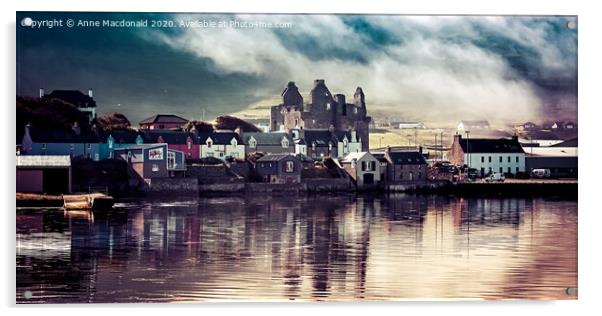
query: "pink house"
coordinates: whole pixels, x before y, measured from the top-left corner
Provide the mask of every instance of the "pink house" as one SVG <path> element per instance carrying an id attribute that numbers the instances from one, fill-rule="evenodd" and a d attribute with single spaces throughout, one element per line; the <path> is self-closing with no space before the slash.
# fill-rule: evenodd
<path id="1" fill-rule="evenodd" d="M 140 129 L 149 130 L 173 130 L 182 128 L 185 124 L 189 123 L 187 119 L 180 117 L 176 115 L 164 114 L 158 114 L 143 120 L 139 123 Z"/>
<path id="2" fill-rule="evenodd" d="M 195 160 L 199 159 L 200 151 L 198 142 L 193 133 L 177 131 L 155 130 L 146 130 L 143 135 L 144 143 L 168 143 L 168 149 L 184 152 L 186 160 Z"/>

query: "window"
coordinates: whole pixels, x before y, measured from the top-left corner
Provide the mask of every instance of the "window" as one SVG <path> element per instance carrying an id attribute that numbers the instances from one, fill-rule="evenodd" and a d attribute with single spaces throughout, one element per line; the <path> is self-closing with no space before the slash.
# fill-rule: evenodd
<path id="1" fill-rule="evenodd" d="M 515 158 L 516 163 L 520 162 L 519 161 L 519 157 L 517 155 Z"/>
<path id="2" fill-rule="evenodd" d="M 74 149 L 74 144 L 70 144 L 70 150 L 73 151 Z"/>
<path id="3" fill-rule="evenodd" d="M 253 138 L 252 137 L 249 141 L 249 147 L 252 148 L 256 148 L 257 144 L 257 141 Z"/>
<path id="4" fill-rule="evenodd" d="M 192 149 L 192 143 L 193 142 L 189 141 L 188 140 L 187 145 L 188 150 Z"/>
<path id="5" fill-rule="evenodd" d="M 330 103 L 326 103 L 326 110 L 329 110 L 327 111 L 331 110 L 331 104 Z"/>
<path id="6" fill-rule="evenodd" d="M 499 167 L 499 173 L 503 173 L 503 168 L 501 167 Z"/>
<path id="7" fill-rule="evenodd" d="M 44 142 L 42 145 L 42 150 L 46 150 L 46 145 Z"/>
<path id="8" fill-rule="evenodd" d="M 224 157 L 224 152 L 220 152 L 219 155 L 220 159 L 222 157 Z"/>
<path id="9" fill-rule="evenodd" d="M 372 160 L 369 164 L 370 169 L 368 170 L 371 171 L 375 171 L 376 169 L 376 163 L 373 161 Z"/>
<path id="10" fill-rule="evenodd" d="M 213 152 L 209 152 L 205 155 L 208 157 L 214 157 L 214 153 Z"/>
<path id="11" fill-rule="evenodd" d="M 175 168 L 176 166 L 176 160 L 175 153 L 173 152 L 169 152 L 168 150 L 168 168 L 171 169 Z"/>
<path id="12" fill-rule="evenodd" d="M 485 161 L 485 156 L 481 156 L 481 163 L 484 163 Z"/>
<path id="13" fill-rule="evenodd" d="M 234 137 L 231 141 L 231 145 L 233 146 L 237 146 L 237 141 Z"/>
<path id="14" fill-rule="evenodd" d="M 507 162 L 510 163 L 511 161 L 511 156 L 508 156 L 507 158 Z"/>
<path id="15" fill-rule="evenodd" d="M 492 158 L 490 155 L 488 158 L 488 162 L 491 163 L 492 162 Z"/>
<path id="16" fill-rule="evenodd" d="M 294 170 L 294 161 L 286 161 L 286 167 L 285 171 L 289 173 L 292 173 Z"/>
<path id="17" fill-rule="evenodd" d="M 362 171 L 366 171 L 367 165 L 365 161 L 362 161 L 361 165 L 361 169 Z"/>
<path id="18" fill-rule="evenodd" d="M 519 171 L 519 167 L 516 167 L 516 172 L 518 175 Z"/>
<path id="19" fill-rule="evenodd" d="M 281 143 L 282 147 L 284 148 L 288 148 L 289 146 L 289 141 L 285 138 L 284 137 Z"/>
<path id="20" fill-rule="evenodd" d="M 208 148 L 211 148 L 213 143 L 211 140 L 207 140 L 206 144 Z"/>
<path id="21" fill-rule="evenodd" d="M 159 165 L 157 164 L 153 164 L 152 167 L 152 172 L 159 172 Z"/>
<path id="22" fill-rule="evenodd" d="M 501 155 L 499 158 L 499 163 L 502 163 L 503 162 L 503 158 Z"/>
<path id="23" fill-rule="evenodd" d="M 511 167 L 508 167 L 507 169 L 507 173 L 509 173 L 510 175 L 511 171 Z"/>
<path id="24" fill-rule="evenodd" d="M 108 141 L 108 146 L 111 150 L 113 147 L 113 141 L 114 140 L 110 139 Z"/>
<path id="25" fill-rule="evenodd" d="M 484 175 L 485 173 L 485 168 L 481 167 L 483 168 L 480 168 L 481 175 Z"/>

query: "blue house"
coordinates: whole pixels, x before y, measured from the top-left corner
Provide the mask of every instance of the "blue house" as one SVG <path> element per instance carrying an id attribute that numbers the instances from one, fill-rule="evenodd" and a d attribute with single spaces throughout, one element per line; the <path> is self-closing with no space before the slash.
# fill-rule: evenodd
<path id="1" fill-rule="evenodd" d="M 115 149 L 126 147 L 134 145 L 138 145 L 143 143 L 143 139 L 142 135 L 138 132 L 133 130 L 117 130 L 104 133 L 101 138 L 100 149 L 100 159 L 109 159 L 115 157 L 114 152 Z"/>
<path id="2" fill-rule="evenodd" d="M 25 155 L 67 155 L 73 158 L 87 158 L 97 160 L 101 160 L 99 138 L 95 133 L 82 131 L 76 127 L 71 130 L 40 131 L 33 128 L 28 124 L 25 128 L 25 133 L 22 141 L 20 154 Z"/>
<path id="3" fill-rule="evenodd" d="M 158 143 L 154 144 L 141 144 L 118 147 L 113 150 L 115 159 L 119 159 L 127 161 L 134 171 L 143 179 L 173 177 L 183 175 L 186 170 L 185 156 L 184 152 L 168 149 L 167 143 Z"/>

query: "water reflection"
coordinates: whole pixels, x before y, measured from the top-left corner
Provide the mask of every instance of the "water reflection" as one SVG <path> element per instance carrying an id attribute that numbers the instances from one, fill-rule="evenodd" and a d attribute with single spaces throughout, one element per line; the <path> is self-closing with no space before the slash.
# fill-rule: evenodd
<path id="1" fill-rule="evenodd" d="M 432 196 L 395 195 L 376 197 L 358 197 L 350 195 L 310 197 L 225 197 L 194 200 L 146 200 L 121 202 L 107 215 L 43 210 L 17 214 L 17 301 L 21 303 L 34 302 L 130 302 L 207 300 L 212 299 L 253 300 L 389 300 L 415 298 L 509 298 L 570 299 L 564 289 L 577 286 L 577 202 L 573 200 L 525 199 L 469 199 Z M 24 298 L 25 291 L 30 291 L 32 298 Z"/>

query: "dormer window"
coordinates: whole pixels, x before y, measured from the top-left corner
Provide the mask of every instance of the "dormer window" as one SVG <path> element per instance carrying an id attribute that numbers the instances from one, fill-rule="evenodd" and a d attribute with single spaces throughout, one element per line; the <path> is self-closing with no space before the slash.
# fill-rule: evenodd
<path id="1" fill-rule="evenodd" d="M 348 144 L 348 141 L 346 137 L 343 139 L 343 144 L 346 148 Z"/>
<path id="2" fill-rule="evenodd" d="M 114 145 L 114 141 L 112 137 L 109 137 L 107 142 L 108 144 L 108 148 L 113 149 Z"/>
<path id="3" fill-rule="evenodd" d="M 231 145 L 233 146 L 237 146 L 237 142 L 235 138 L 234 137 L 231 141 Z"/>
<path id="4" fill-rule="evenodd" d="M 287 140 L 284 136 L 281 142 L 281 144 L 283 148 L 287 148 L 289 147 L 289 143 L 288 138 Z"/>
<path id="5" fill-rule="evenodd" d="M 331 105 L 328 101 L 328 103 L 326 103 L 326 110 L 331 110 Z"/>
<path id="6" fill-rule="evenodd" d="M 213 140 L 212 142 L 211 138 L 209 138 L 206 140 L 206 144 L 208 148 L 211 148 L 213 144 Z"/>
<path id="7" fill-rule="evenodd" d="M 257 142 L 255 138 L 251 137 L 249 141 L 249 147 L 252 148 L 256 148 L 257 144 Z"/>
<path id="8" fill-rule="evenodd" d="M 333 146 L 331 142 L 329 142 L 328 147 L 329 145 L 329 150 L 332 150 Z"/>
<path id="9" fill-rule="evenodd" d="M 192 148 L 192 141 L 188 140 L 187 142 L 187 146 L 188 150 L 191 150 Z"/>

